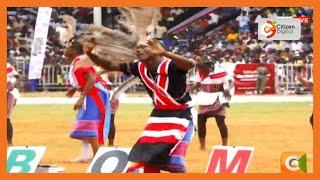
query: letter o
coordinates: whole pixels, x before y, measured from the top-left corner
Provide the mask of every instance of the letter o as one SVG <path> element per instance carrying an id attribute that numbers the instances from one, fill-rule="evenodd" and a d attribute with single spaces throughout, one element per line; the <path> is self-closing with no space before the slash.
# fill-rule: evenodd
<path id="1" fill-rule="evenodd" d="M 121 173 L 125 169 L 128 162 L 128 157 L 127 153 L 124 152 L 119 150 L 111 150 L 113 151 L 109 151 L 101 155 L 94 163 L 91 169 L 91 173 L 101 173 L 101 169 L 106 160 L 112 157 L 116 157 L 118 159 L 118 163 L 114 170 L 113 169 L 112 173 Z"/>

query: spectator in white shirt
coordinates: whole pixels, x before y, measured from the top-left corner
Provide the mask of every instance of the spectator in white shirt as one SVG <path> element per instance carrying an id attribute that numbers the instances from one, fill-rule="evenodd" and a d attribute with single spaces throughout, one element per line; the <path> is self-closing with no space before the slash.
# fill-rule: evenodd
<path id="1" fill-rule="evenodd" d="M 176 15 L 178 16 L 184 13 L 184 10 L 180 8 L 176 8 Z"/>
<path id="2" fill-rule="evenodd" d="M 170 15 L 174 16 L 178 16 L 182 14 L 183 13 L 185 12 L 180 8 L 172 8 L 170 11 Z"/>
<path id="3" fill-rule="evenodd" d="M 292 41 L 291 46 L 291 50 L 294 51 L 302 51 L 303 43 L 300 41 Z"/>
<path id="4" fill-rule="evenodd" d="M 284 47 L 285 45 L 285 49 L 287 49 L 291 50 L 291 43 L 286 41 L 283 43 L 285 43 Z"/>
<path id="5" fill-rule="evenodd" d="M 172 16 L 177 15 L 177 11 L 176 8 L 172 8 L 170 11 L 170 15 Z"/>
<path id="6" fill-rule="evenodd" d="M 210 24 L 217 24 L 219 19 L 219 15 L 218 15 L 213 12 L 212 11 L 209 15 L 210 19 L 208 22 Z"/>
<path id="7" fill-rule="evenodd" d="M 172 14 L 171 16 L 167 18 L 168 23 L 169 22 L 173 22 L 174 20 L 174 18 Z"/>
<path id="8" fill-rule="evenodd" d="M 273 12 L 268 14 L 268 18 L 273 18 L 277 17 L 277 13 L 275 11 Z"/>
<path id="9" fill-rule="evenodd" d="M 257 24 L 262 17 L 260 14 L 258 15 L 257 16 L 255 20 L 255 24 L 256 22 Z"/>
<path id="10" fill-rule="evenodd" d="M 249 16 L 246 13 L 246 11 L 242 11 L 241 15 L 236 18 L 236 19 L 239 23 L 239 30 L 241 34 L 242 32 L 242 34 L 246 32 L 246 30 L 247 32 L 249 28 L 248 23 L 250 20 Z"/>

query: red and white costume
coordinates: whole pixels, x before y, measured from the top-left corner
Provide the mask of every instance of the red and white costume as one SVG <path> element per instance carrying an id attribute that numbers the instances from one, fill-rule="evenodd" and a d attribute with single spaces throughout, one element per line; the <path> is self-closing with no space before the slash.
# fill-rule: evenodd
<path id="1" fill-rule="evenodd" d="M 206 74 L 199 72 L 197 73 L 195 81 L 201 85 L 200 91 L 197 95 L 197 103 L 199 106 L 199 114 L 203 114 L 210 113 L 214 115 L 225 115 L 225 108 L 222 106 L 227 103 L 228 103 L 228 99 L 224 96 L 223 90 L 229 89 L 229 82 L 231 79 L 227 72 L 221 69 L 217 69 L 213 72 L 208 73 L 210 74 Z"/>
<path id="2" fill-rule="evenodd" d="M 15 70 L 15 69 L 11 64 L 7 63 L 7 118 L 10 119 L 11 114 L 14 106 L 15 106 L 17 100 L 20 96 L 18 89 L 14 87 L 17 82 L 17 80 L 14 76 L 18 74 Z"/>

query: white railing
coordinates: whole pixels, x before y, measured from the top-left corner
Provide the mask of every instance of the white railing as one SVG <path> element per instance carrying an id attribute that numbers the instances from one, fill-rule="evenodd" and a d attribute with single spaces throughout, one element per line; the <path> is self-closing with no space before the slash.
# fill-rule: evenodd
<path id="1" fill-rule="evenodd" d="M 69 83 L 68 74 L 70 67 L 69 65 L 54 66 L 48 65 L 43 66 L 43 75 L 39 82 L 38 86 L 44 90 L 52 90 L 65 89 L 69 87 Z M 275 68 L 275 78 L 276 94 L 294 94 L 298 88 L 303 89 L 299 87 L 299 83 L 296 78 L 297 67 L 292 64 L 278 64 Z M 312 76 L 313 68 L 313 64 L 306 64 L 303 71 L 305 78 L 308 79 Z M 194 81 L 195 71 L 193 68 L 187 75 L 187 83 L 191 85 Z M 122 76 L 117 76 L 114 82 L 116 86 L 122 83 L 126 79 Z M 131 88 L 133 92 L 139 91 L 139 89 L 143 89 L 141 83 Z M 24 68 L 24 64 L 20 64 L 19 69 L 25 72 Z"/>
<path id="2" fill-rule="evenodd" d="M 275 72 L 276 76 L 275 79 L 276 93 L 279 94 L 294 94 L 298 88 L 299 89 L 303 90 L 306 88 L 300 87 L 299 86 L 299 82 L 296 77 L 296 75 L 298 67 L 297 67 L 292 64 L 278 64 L 276 67 Z M 303 66 L 302 71 L 305 79 L 309 80 L 312 76 L 313 70 L 313 64 L 307 64 Z"/>
<path id="3" fill-rule="evenodd" d="M 42 88 L 43 91 L 56 90 L 64 90 L 68 88 L 69 86 L 68 74 L 70 67 L 69 65 L 53 66 L 49 65 L 45 65 L 43 68 L 42 76 L 40 80 L 39 79 L 38 87 Z"/>

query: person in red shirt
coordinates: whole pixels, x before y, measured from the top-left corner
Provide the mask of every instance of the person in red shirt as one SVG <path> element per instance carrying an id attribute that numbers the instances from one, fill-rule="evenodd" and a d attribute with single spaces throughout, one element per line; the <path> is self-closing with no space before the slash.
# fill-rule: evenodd
<path id="1" fill-rule="evenodd" d="M 69 46 L 65 49 L 64 55 L 70 60 L 71 66 L 69 76 L 70 83 L 74 88 L 68 91 L 67 96 L 72 97 L 77 90 L 81 92 L 81 95 L 74 106 L 74 110 L 78 110 L 75 124 L 70 136 L 72 138 L 79 139 L 85 142 L 89 142 L 95 155 L 100 145 L 104 145 L 104 140 L 107 138 L 110 126 L 110 122 L 111 108 L 109 100 L 110 96 L 106 83 L 97 75 L 95 70 L 92 65 L 85 65 L 85 57 L 82 44 L 76 41 L 76 39 L 72 39 Z"/>

